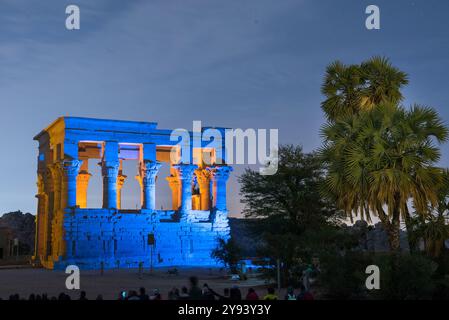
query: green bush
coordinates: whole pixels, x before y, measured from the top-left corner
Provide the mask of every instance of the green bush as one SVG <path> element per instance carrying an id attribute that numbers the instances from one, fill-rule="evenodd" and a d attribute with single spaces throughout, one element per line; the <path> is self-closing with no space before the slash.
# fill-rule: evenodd
<path id="1" fill-rule="evenodd" d="M 389 255 L 375 256 L 373 264 L 379 265 L 380 271 L 380 290 L 371 290 L 370 295 L 374 298 L 389 300 L 414 300 L 431 299 L 435 288 L 435 282 L 433 278 L 437 266 L 433 261 L 426 257 L 418 254 L 413 255 L 407 254 L 396 257 Z"/>
<path id="2" fill-rule="evenodd" d="M 344 254 L 340 254 L 328 255 L 321 258 L 322 263 L 321 266 L 322 271 L 319 277 L 319 282 L 325 291 L 326 298 L 335 299 L 364 299 L 366 295 L 365 281 L 366 277 L 365 270 L 367 266 L 371 264 L 371 260 L 370 256 L 359 252 L 348 252 Z"/>
<path id="3" fill-rule="evenodd" d="M 387 254 L 370 254 L 358 252 L 349 252 L 343 255 L 331 255 L 322 258 L 322 271 L 319 278 L 320 286 L 325 290 L 327 298 L 336 299 L 376 299 L 389 300 L 430 299 L 438 297 L 442 299 L 449 293 L 449 279 L 434 278 L 437 265 L 430 259 L 421 255 L 413 255 L 405 254 L 397 257 Z M 367 290 L 365 283 L 368 276 L 365 272 L 367 265 L 377 265 L 380 270 L 380 289 Z"/>

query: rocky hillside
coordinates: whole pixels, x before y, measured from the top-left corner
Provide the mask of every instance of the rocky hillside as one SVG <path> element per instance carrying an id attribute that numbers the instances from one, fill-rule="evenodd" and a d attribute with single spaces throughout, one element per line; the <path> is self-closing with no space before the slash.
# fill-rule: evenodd
<path id="1" fill-rule="evenodd" d="M 11 230 L 14 238 L 18 238 L 20 245 L 20 254 L 32 254 L 34 250 L 35 224 L 35 216 L 29 213 L 22 213 L 21 211 L 17 211 L 13 212 L 6 213 L 0 216 L 0 227 L 5 227 Z"/>

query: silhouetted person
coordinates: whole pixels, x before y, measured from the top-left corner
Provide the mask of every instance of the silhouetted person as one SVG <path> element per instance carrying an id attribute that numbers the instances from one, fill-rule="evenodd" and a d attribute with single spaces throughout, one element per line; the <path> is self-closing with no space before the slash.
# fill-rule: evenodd
<path id="1" fill-rule="evenodd" d="M 100 294 L 98 294 L 96 298 L 97 301 L 99 301 L 103 300 L 103 296 Z"/>
<path id="2" fill-rule="evenodd" d="M 181 290 L 181 292 L 179 296 L 179 300 L 189 300 L 190 298 L 190 296 L 189 296 L 187 287 L 183 286 Z"/>
<path id="3" fill-rule="evenodd" d="M 158 289 L 154 289 L 153 292 L 152 297 L 151 295 L 150 300 L 161 300 L 162 298 L 160 293 Z"/>
<path id="4" fill-rule="evenodd" d="M 202 299 L 205 300 L 215 300 L 215 297 L 213 291 L 208 287 L 207 283 L 204 283 L 202 291 Z"/>
<path id="5" fill-rule="evenodd" d="M 141 287 L 139 290 L 139 296 L 140 300 L 146 301 L 144 300 L 149 300 L 149 297 L 147 293 L 146 295 L 146 291 L 144 287 Z"/>
<path id="6" fill-rule="evenodd" d="M 268 287 L 267 292 L 268 292 L 267 295 L 264 296 L 264 300 L 278 300 L 278 298 L 276 294 L 275 293 L 275 289 L 272 287 Z"/>
<path id="7" fill-rule="evenodd" d="M 30 301 L 35 301 L 35 295 L 34 294 L 30 294 L 30 295 L 28 299 Z"/>
<path id="8" fill-rule="evenodd" d="M 88 300 L 87 297 L 86 293 L 85 291 L 81 291 L 80 294 L 79 300 L 84 301 Z"/>
<path id="9" fill-rule="evenodd" d="M 298 295 L 297 300 L 314 300 L 314 297 L 310 291 L 303 285 L 301 285 L 300 290 L 300 294 Z"/>
<path id="10" fill-rule="evenodd" d="M 287 293 L 285 297 L 285 300 L 297 300 L 297 296 L 296 295 L 294 292 L 294 288 L 290 286 L 287 291 Z"/>
<path id="11" fill-rule="evenodd" d="M 249 287 L 248 292 L 246 296 L 246 300 L 259 300 L 259 297 L 256 292 L 253 288 L 250 288 Z"/>
<path id="12" fill-rule="evenodd" d="M 63 301 L 67 300 L 71 300 L 70 296 L 66 295 L 65 293 L 61 292 L 58 297 L 58 300 Z"/>
<path id="13" fill-rule="evenodd" d="M 230 289 L 228 288 L 224 288 L 223 295 L 224 296 L 219 296 L 219 300 L 222 301 L 226 300 L 230 300 Z"/>
<path id="14" fill-rule="evenodd" d="M 179 289 L 175 287 L 174 286 L 168 294 L 168 299 L 171 300 L 178 300 L 180 295 Z"/>
<path id="15" fill-rule="evenodd" d="M 198 286 L 198 278 L 194 276 L 193 276 L 189 278 L 190 282 L 190 287 L 189 294 L 190 300 L 201 300 L 202 298 L 202 292 L 200 288 Z"/>
<path id="16" fill-rule="evenodd" d="M 237 286 L 233 286 L 230 291 L 230 300 L 242 300 L 242 295 L 240 290 Z"/>
<path id="17" fill-rule="evenodd" d="M 129 291 L 129 292 L 127 300 L 131 300 L 129 301 L 136 300 L 140 300 L 140 299 L 136 291 L 134 290 L 133 290 Z"/>
<path id="18" fill-rule="evenodd" d="M 126 293 L 125 291 L 121 291 L 118 297 L 118 300 L 126 300 Z"/>

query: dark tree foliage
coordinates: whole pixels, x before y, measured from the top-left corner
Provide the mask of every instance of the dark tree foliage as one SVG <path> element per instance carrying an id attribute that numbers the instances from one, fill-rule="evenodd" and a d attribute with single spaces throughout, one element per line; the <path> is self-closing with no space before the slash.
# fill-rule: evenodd
<path id="1" fill-rule="evenodd" d="M 325 172 L 316 153 L 304 153 L 300 146 L 285 145 L 279 148 L 278 172 L 273 175 L 261 175 L 257 172 L 249 169 L 238 179 L 241 184 L 241 193 L 245 207 L 244 212 L 246 217 L 259 218 L 261 223 L 255 224 L 255 233 L 259 234 L 261 238 L 258 248 L 258 255 L 269 259 L 268 265 L 275 267 L 277 260 L 281 260 L 283 284 L 291 283 L 299 280 L 302 269 L 306 267 L 305 261 L 309 261 L 322 251 L 337 251 L 345 247 L 348 242 L 343 230 L 337 227 L 342 214 L 320 194 L 320 186 L 323 181 Z M 274 268 L 267 268 L 268 277 L 274 278 Z"/>
<path id="2" fill-rule="evenodd" d="M 261 175 L 256 171 L 247 168 L 245 172 L 240 178 L 242 201 L 245 205 L 244 214 L 248 217 L 269 218 L 279 232 L 290 231 L 298 234 L 307 229 L 321 226 L 336 218 L 336 209 L 320 195 L 320 185 L 323 181 L 324 171 L 316 153 L 304 153 L 301 146 L 286 145 L 279 148 L 278 172 L 273 175 Z"/>
<path id="3" fill-rule="evenodd" d="M 212 257 L 225 265 L 225 267 L 230 269 L 231 273 L 236 273 L 238 270 L 238 266 L 239 262 L 242 258 L 241 250 L 239 246 L 235 242 L 231 237 L 229 240 L 221 239 L 218 240 L 218 244 L 217 248 L 212 251 Z"/>

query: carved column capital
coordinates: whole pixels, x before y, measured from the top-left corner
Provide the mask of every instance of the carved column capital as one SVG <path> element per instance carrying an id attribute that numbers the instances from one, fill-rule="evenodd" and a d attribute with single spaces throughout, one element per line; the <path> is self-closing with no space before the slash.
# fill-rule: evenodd
<path id="1" fill-rule="evenodd" d="M 78 180 L 79 182 L 83 182 L 88 183 L 92 175 L 88 172 L 84 170 L 83 170 L 79 172 L 78 176 Z"/>
<path id="2" fill-rule="evenodd" d="M 119 169 L 119 162 L 117 161 L 103 161 L 98 164 L 102 166 L 102 176 L 110 179 L 116 179 L 118 175 Z"/>
<path id="3" fill-rule="evenodd" d="M 48 167 L 51 177 L 53 181 L 57 181 L 62 175 L 62 168 L 61 164 L 62 163 L 56 162 L 52 164 L 48 166 Z"/>
<path id="4" fill-rule="evenodd" d="M 197 165 L 187 164 L 177 164 L 172 166 L 178 171 L 180 180 L 186 180 L 191 181 L 193 177 L 193 175 L 195 171 L 198 167 Z"/>
<path id="5" fill-rule="evenodd" d="M 234 169 L 230 166 L 222 165 L 224 166 L 215 166 L 207 167 L 206 170 L 208 170 L 211 174 L 211 178 L 215 181 L 227 181 L 230 175 L 230 174 L 233 170 Z"/>
<path id="6" fill-rule="evenodd" d="M 180 179 L 176 176 L 169 176 L 165 178 L 168 182 L 169 186 L 171 189 L 176 188 L 178 188 L 180 184 Z"/>
<path id="7" fill-rule="evenodd" d="M 211 172 L 206 169 L 196 169 L 195 172 L 196 178 L 197 176 L 197 181 L 199 185 L 204 185 L 209 184 L 211 176 Z"/>
<path id="8" fill-rule="evenodd" d="M 163 163 L 157 162 L 159 161 L 144 160 L 142 164 L 141 163 L 140 173 L 142 177 L 143 180 L 143 184 L 154 184 L 156 179 L 157 174 L 162 164 Z"/>
<path id="9" fill-rule="evenodd" d="M 117 188 L 120 189 L 122 188 L 124 184 L 127 177 L 126 175 L 119 174 L 117 177 Z"/>
<path id="10" fill-rule="evenodd" d="M 82 161 L 78 160 L 62 160 L 60 166 L 61 164 L 61 167 L 67 178 L 68 177 L 75 177 L 78 175 L 80 167 L 81 167 Z"/>

